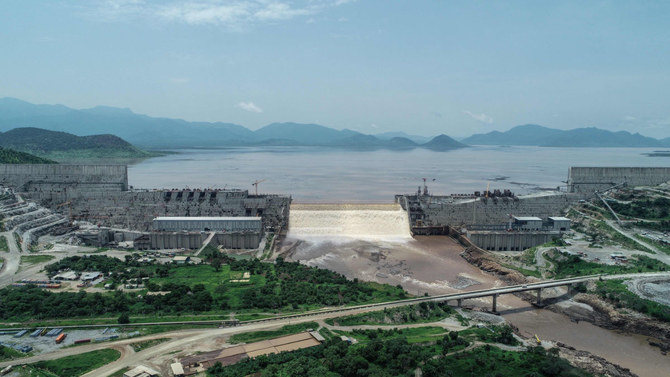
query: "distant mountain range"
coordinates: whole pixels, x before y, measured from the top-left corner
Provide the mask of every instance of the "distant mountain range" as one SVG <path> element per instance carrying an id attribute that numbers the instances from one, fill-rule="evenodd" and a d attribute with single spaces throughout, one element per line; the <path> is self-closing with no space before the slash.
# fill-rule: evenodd
<path id="1" fill-rule="evenodd" d="M 383 134 L 378 137 L 350 130 L 337 130 L 315 124 L 283 123 L 273 123 L 255 131 L 236 124 L 216 122 L 190 122 L 178 119 L 156 118 L 134 113 L 128 109 L 99 106 L 89 109 L 76 110 L 60 105 L 36 105 L 13 98 L 2 98 L 0 102 L 0 130 L 7 130 L 19 127 L 36 127 L 49 130 L 66 132 L 77 135 L 107 134 L 112 133 L 136 145 L 153 148 L 206 147 L 229 146 L 322 146 L 368 150 L 384 148 L 391 149 L 407 149 L 424 147 L 435 150 L 446 150 L 467 147 L 443 134 L 431 140 L 424 140 L 420 137 L 401 134 Z"/>
<path id="2" fill-rule="evenodd" d="M 180 119 L 156 118 L 134 113 L 128 109 L 100 106 L 88 109 L 77 110 L 61 105 L 36 105 L 13 98 L 2 98 L 0 102 L 0 132 L 16 128 L 34 127 L 78 135 L 113 134 L 135 145 L 150 148 L 216 147 L 237 146 L 318 146 L 344 148 L 359 150 L 387 149 L 402 150 L 421 148 L 442 151 L 465 147 L 469 145 L 520 145 L 554 147 L 670 147 L 670 138 L 660 140 L 623 131 L 615 132 L 594 128 L 579 128 L 566 131 L 535 125 L 521 125 L 504 132 L 495 131 L 485 134 L 475 134 L 459 142 L 445 135 L 440 135 L 433 138 L 406 134 L 401 132 L 392 132 L 370 135 L 347 129 L 337 130 L 316 124 L 274 123 L 254 131 L 237 124 L 218 122 L 190 122 Z M 22 146 L 22 150 L 39 152 L 36 145 L 33 150 Z M 85 142 L 94 142 L 95 138 Z M 5 145 L 0 139 L 0 146 Z"/>
<path id="3" fill-rule="evenodd" d="M 0 147 L 41 157 L 58 160 L 96 159 L 141 158 L 151 157 L 153 154 L 143 151 L 120 138 L 111 134 L 83 136 L 77 136 L 64 132 L 47 130 L 31 127 L 13 129 L 4 133 L 0 132 Z"/>
<path id="4" fill-rule="evenodd" d="M 643 136 L 638 133 L 632 134 L 625 131 L 613 132 L 592 127 L 588 128 L 580 128 L 569 130 L 559 130 L 531 124 L 515 127 L 505 132 L 494 131 L 486 134 L 476 134 L 462 140 L 462 142 L 471 145 L 519 145 L 553 147 L 662 147 L 670 145 L 670 138 L 661 140 Z"/>

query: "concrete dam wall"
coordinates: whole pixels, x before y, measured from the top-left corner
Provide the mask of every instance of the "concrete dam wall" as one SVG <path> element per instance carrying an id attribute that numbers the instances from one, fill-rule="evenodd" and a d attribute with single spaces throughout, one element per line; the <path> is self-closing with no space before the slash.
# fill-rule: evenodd
<path id="1" fill-rule="evenodd" d="M 21 192 L 76 192 L 83 191 L 87 192 L 96 191 L 102 192 L 109 191 L 124 191 L 128 189 L 128 182 L 127 165 L 80 165 L 58 164 L 0 164 L 0 184 L 11 187 Z"/>
<path id="2" fill-rule="evenodd" d="M 489 225 L 506 224 L 509 220 L 509 216 L 536 216 L 542 218 L 561 215 L 569 205 L 580 198 L 572 194 L 560 193 L 548 193 L 520 197 L 488 199 L 479 198 L 468 200 L 457 200 L 448 196 L 405 196 L 398 199 L 403 206 L 410 206 L 410 216 L 413 226 L 417 224 L 417 220 L 426 225 L 432 226 Z"/>
<path id="3" fill-rule="evenodd" d="M 277 228 L 284 227 L 287 219 L 291 197 L 279 195 L 249 195 L 247 190 L 128 190 L 127 166 L 123 165 L 22 165 L 0 164 L 0 184 L 13 188 L 25 196 L 65 215 L 71 214 L 74 220 L 85 220 L 111 227 L 127 228 L 142 231 L 150 230 L 152 218 L 160 216 L 260 216 L 263 220 L 263 227 Z"/>
<path id="4" fill-rule="evenodd" d="M 249 195 L 247 191 L 212 191 L 183 190 L 179 191 L 154 190 L 150 191 L 96 192 L 81 192 L 74 195 L 59 193 L 40 195 L 41 202 L 53 208 L 61 203 L 70 202 L 74 219 L 89 221 L 110 226 L 149 231 L 154 217 L 165 216 L 200 216 L 204 217 L 215 216 L 233 217 L 246 216 L 260 216 L 263 220 L 263 227 L 279 228 L 285 224 L 289 209 L 290 197 L 277 195 Z M 67 205 L 60 208 L 65 214 L 68 210 Z"/>
<path id="5" fill-rule="evenodd" d="M 574 193 L 592 193 L 597 190 L 600 191 L 605 190 L 613 186 L 625 183 L 629 186 L 653 186 L 670 181 L 670 168 L 654 167 L 570 167 L 568 177 L 568 191 Z"/>

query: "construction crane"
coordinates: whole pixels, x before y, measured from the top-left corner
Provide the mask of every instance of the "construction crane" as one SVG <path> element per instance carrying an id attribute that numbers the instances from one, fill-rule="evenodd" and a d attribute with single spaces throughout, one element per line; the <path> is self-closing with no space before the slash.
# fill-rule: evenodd
<path id="1" fill-rule="evenodd" d="M 260 179 L 262 180 L 258 180 L 251 184 L 255 187 L 255 195 L 258 195 L 258 184 L 263 182 L 266 180 L 264 179 Z"/>
<path id="2" fill-rule="evenodd" d="M 68 205 L 68 219 L 70 224 L 72 224 L 73 220 L 72 213 L 72 203 L 71 201 L 67 201 L 56 206 L 56 208 L 57 208 Z"/>

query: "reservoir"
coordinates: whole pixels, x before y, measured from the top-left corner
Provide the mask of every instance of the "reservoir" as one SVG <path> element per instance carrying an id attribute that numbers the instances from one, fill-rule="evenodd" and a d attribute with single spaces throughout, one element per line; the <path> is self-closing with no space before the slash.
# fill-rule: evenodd
<path id="1" fill-rule="evenodd" d="M 426 177 L 429 191 L 436 194 L 465 193 L 484 191 L 489 183 L 491 188 L 510 189 L 518 195 L 544 188 L 555 188 L 566 183 L 569 166 L 669 166 L 670 158 L 648 157 L 642 154 L 653 152 L 654 148 L 552 148 L 508 146 L 476 146 L 445 152 L 436 152 L 424 149 L 401 151 L 380 150 L 363 152 L 329 148 L 303 147 L 279 147 L 176 150 L 179 153 L 145 160 L 129 167 L 129 184 L 137 188 L 239 188 L 254 192 L 253 182 L 263 180 L 258 186 L 259 193 L 291 194 L 298 203 L 391 203 L 395 194 L 414 193 Z"/>

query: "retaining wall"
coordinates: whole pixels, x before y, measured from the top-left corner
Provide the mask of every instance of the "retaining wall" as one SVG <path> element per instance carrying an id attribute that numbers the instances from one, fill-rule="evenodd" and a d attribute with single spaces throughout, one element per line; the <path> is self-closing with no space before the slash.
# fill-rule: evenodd
<path id="1" fill-rule="evenodd" d="M 615 185 L 625 183 L 629 186 L 653 186 L 670 181 L 670 168 L 658 167 L 570 167 L 568 177 L 568 191 L 575 193 L 592 193 L 597 190 L 600 191 L 605 190 Z"/>
<path id="2" fill-rule="evenodd" d="M 0 164 L 0 184 L 12 187 L 21 192 L 41 192 L 46 191 L 50 192 L 81 191 L 124 191 L 128 189 L 127 165 L 81 165 L 59 164 Z"/>
<path id="3" fill-rule="evenodd" d="M 504 198 L 483 200 L 479 199 L 475 200 L 454 202 L 451 197 L 429 197 L 421 200 L 421 209 L 425 215 L 425 221 L 434 226 L 441 225 L 447 225 L 456 226 L 460 225 L 487 224 L 496 225 L 508 223 L 509 215 L 518 216 L 534 216 L 542 218 L 561 215 L 570 204 L 579 199 L 579 196 L 563 193 L 523 197 L 515 198 Z"/>
<path id="4" fill-rule="evenodd" d="M 182 248 L 189 249 L 199 249 L 209 234 L 205 233 L 161 232 L 154 232 L 149 235 L 152 249 L 178 249 Z M 221 245 L 225 248 L 230 249 L 254 249 L 258 247 L 261 238 L 259 233 L 216 233 L 213 244 L 217 245 Z"/>
<path id="5" fill-rule="evenodd" d="M 468 238 L 475 244 L 482 249 L 496 251 L 520 251 L 549 242 L 554 237 L 560 236 L 559 233 L 542 232 L 524 233 L 494 232 L 468 232 Z"/>

